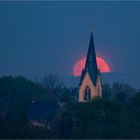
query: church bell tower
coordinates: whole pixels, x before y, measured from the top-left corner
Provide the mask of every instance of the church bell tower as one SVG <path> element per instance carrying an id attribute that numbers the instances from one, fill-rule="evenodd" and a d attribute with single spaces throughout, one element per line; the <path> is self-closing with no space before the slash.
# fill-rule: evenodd
<path id="1" fill-rule="evenodd" d="M 79 102 L 86 102 L 91 101 L 94 97 L 98 96 L 101 97 L 102 95 L 102 88 L 101 77 L 100 72 L 97 66 L 96 56 L 94 43 L 93 34 L 92 32 L 91 35 L 89 45 L 88 52 L 87 54 L 85 66 L 83 70 L 82 71 L 81 78 L 79 86 Z"/>

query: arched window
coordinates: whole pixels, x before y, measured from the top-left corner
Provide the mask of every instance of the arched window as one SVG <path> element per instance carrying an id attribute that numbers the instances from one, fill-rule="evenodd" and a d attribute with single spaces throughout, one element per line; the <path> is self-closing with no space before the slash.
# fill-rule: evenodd
<path id="1" fill-rule="evenodd" d="M 87 86 L 85 90 L 85 93 L 84 100 L 89 100 L 91 97 L 91 91 L 89 87 Z"/>

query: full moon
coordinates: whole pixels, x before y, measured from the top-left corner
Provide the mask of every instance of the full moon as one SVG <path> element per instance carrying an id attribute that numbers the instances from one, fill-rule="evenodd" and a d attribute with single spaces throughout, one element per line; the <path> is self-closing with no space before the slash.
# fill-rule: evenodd
<path id="1" fill-rule="evenodd" d="M 80 76 L 83 68 L 85 67 L 86 57 L 81 58 L 83 59 L 78 60 L 75 64 L 73 68 L 73 75 L 76 76 Z M 103 59 L 99 57 L 96 57 L 98 69 L 99 69 L 101 73 L 106 73 L 110 72 L 110 68 L 106 61 Z"/>

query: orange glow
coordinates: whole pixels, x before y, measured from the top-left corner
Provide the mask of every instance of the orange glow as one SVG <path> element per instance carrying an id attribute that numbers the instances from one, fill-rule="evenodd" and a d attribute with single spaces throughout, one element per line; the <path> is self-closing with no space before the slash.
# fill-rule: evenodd
<path id="1" fill-rule="evenodd" d="M 85 57 L 81 59 L 77 62 L 76 63 L 73 68 L 73 75 L 76 76 L 80 76 L 83 68 L 85 67 L 86 57 Z M 99 57 L 96 57 L 98 68 L 100 71 L 100 72 L 105 73 L 110 72 L 110 68 L 106 61 Z"/>

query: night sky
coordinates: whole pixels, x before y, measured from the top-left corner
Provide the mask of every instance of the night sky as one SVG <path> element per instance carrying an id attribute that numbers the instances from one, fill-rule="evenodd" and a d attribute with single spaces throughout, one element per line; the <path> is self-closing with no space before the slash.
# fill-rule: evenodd
<path id="1" fill-rule="evenodd" d="M 111 68 L 111 72 L 124 73 L 140 73 L 140 2 L 78 2 L 69 2 L 0 2 L 0 75 L 23 75 L 29 77 L 40 77 L 50 73 L 54 72 L 60 75 L 67 76 L 72 75 L 73 65 L 81 58 L 86 55 L 88 47 L 91 31 L 93 31 L 97 56 L 99 56 L 106 60 Z"/>

